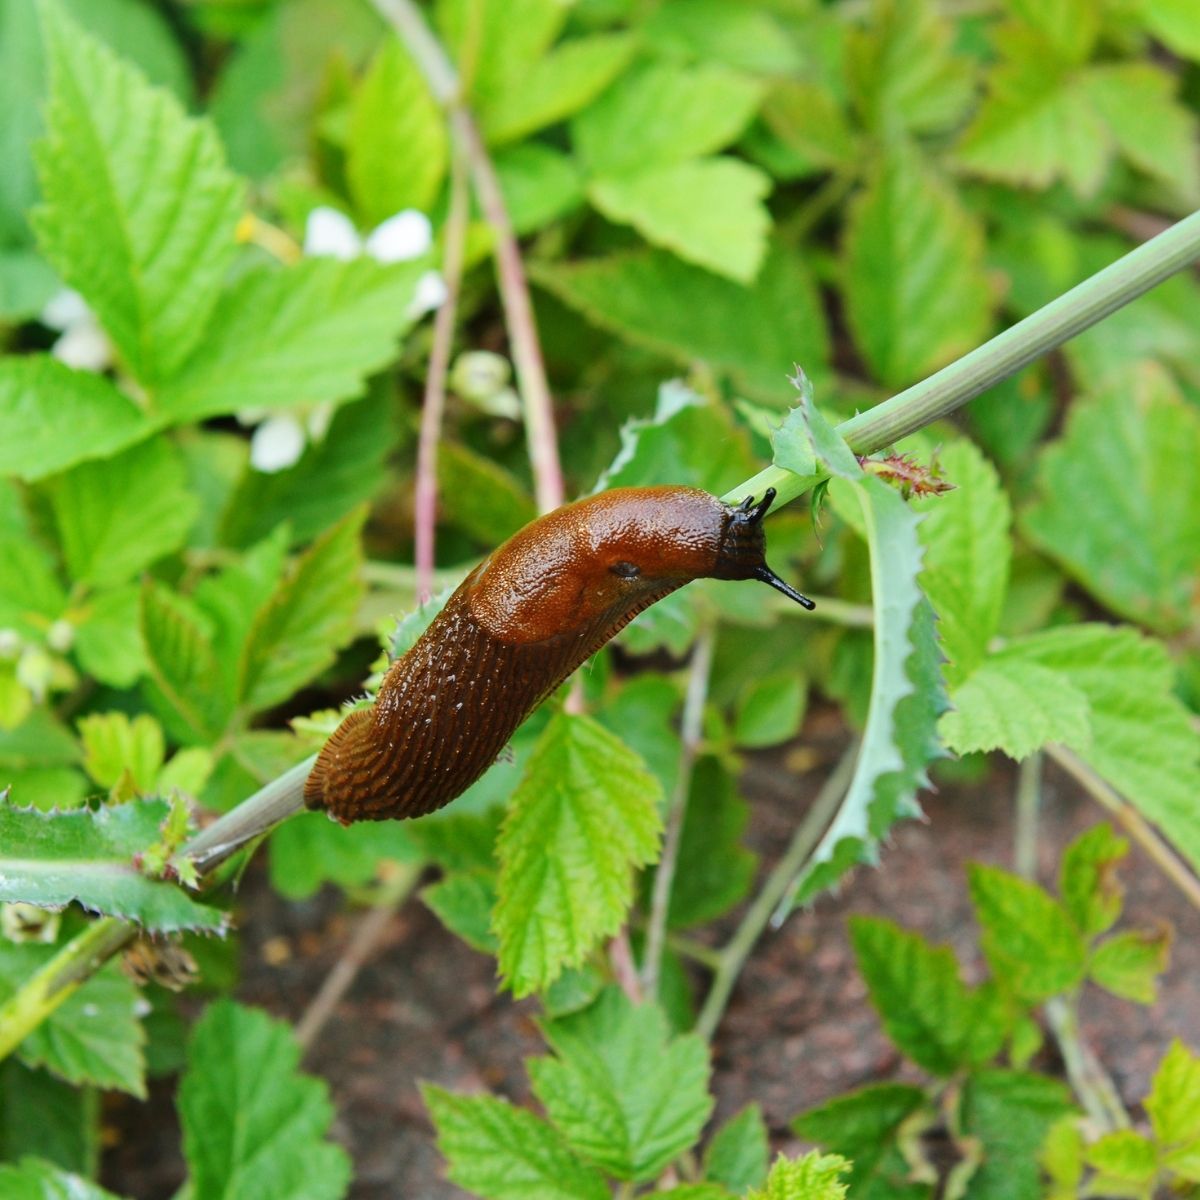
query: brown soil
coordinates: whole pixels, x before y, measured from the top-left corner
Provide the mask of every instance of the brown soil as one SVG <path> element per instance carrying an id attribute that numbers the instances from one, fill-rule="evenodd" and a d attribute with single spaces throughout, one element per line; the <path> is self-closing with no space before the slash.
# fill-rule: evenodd
<path id="1" fill-rule="evenodd" d="M 761 1103 L 778 1150 L 797 1148 L 786 1123 L 796 1112 L 869 1081 L 920 1078 L 884 1037 L 853 963 L 844 925 L 849 913 L 880 913 L 953 947 L 973 979 L 983 972 L 963 876 L 972 859 L 1011 867 L 1014 771 L 1000 765 L 979 784 L 945 784 L 923 799 L 928 820 L 899 826 L 878 870 L 861 870 L 844 887 L 766 938 L 747 965 L 716 1040 L 713 1084 L 720 1121 L 753 1099 Z M 446 1200 L 466 1194 L 446 1182 L 416 1083 L 426 1079 L 457 1090 L 495 1090 L 522 1104 L 532 1101 L 522 1060 L 544 1050 L 534 1024 L 536 1006 L 495 995 L 492 961 L 450 936 L 417 900 L 400 912 L 306 1058 L 306 1068 L 329 1080 L 338 1114 L 334 1132 L 355 1160 L 354 1200 Z M 1122 872 L 1128 891 L 1126 923 L 1150 926 L 1167 919 L 1177 931 L 1172 961 L 1154 1008 L 1145 1009 L 1090 989 L 1083 998 L 1083 1031 L 1132 1108 L 1145 1095 L 1155 1064 L 1174 1035 L 1200 1048 L 1200 914 L 1135 850 Z M 311 902 L 287 905 L 270 891 L 260 871 L 250 873 L 243 902 L 243 980 L 237 998 L 296 1021 L 342 952 L 355 920 L 332 890 Z M 777 856 L 839 751 L 845 735 L 832 714 L 818 712 L 810 719 L 801 750 L 752 756 L 743 783 L 754 812 L 746 839 L 767 865 Z M 172 1195 L 182 1171 L 168 1085 L 159 1085 L 151 1107 L 119 1102 L 108 1114 L 110 1142 L 102 1181 L 118 1193 L 148 1200 Z M 1046 773 L 1039 850 L 1041 881 L 1051 881 L 1063 846 L 1103 816 L 1074 783 L 1050 766 Z M 1047 1050 L 1037 1066 L 1056 1072 L 1058 1060 Z M 800 775 L 787 768 L 799 760 L 812 767 Z"/>

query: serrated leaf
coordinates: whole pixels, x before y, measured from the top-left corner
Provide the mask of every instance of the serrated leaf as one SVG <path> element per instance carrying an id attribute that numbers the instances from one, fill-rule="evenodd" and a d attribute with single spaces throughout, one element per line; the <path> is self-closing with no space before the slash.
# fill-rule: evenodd
<path id="1" fill-rule="evenodd" d="M 46 1068 L 69 1083 L 119 1089 L 144 1099 L 145 1095 L 143 1047 L 145 1036 L 138 1019 L 139 993 L 115 964 L 109 964 L 77 988 L 22 1041 L 16 1053 L 25 1066 Z M 7 999 L 55 955 L 55 947 L 0 942 L 0 999 Z"/>
<path id="2" fill-rule="evenodd" d="M 824 1155 L 814 1151 L 800 1158 L 789 1160 L 780 1155 L 772 1167 L 764 1187 L 747 1193 L 746 1200 L 843 1200 L 847 1193 L 847 1185 L 842 1178 L 851 1169 L 851 1163 L 837 1155 Z"/>
<path id="3" fill-rule="evenodd" d="M 772 242 L 757 279 L 750 288 L 684 263 L 668 253 L 648 252 L 532 268 L 533 279 L 590 320 L 632 342 L 647 347 L 686 366 L 700 360 L 731 376 L 737 386 L 778 404 L 788 392 L 786 379 L 797 361 L 811 377 L 821 374 L 828 359 L 828 338 L 819 296 L 809 270 L 795 254 Z"/>
<path id="4" fill-rule="evenodd" d="M 350 191 L 366 225 L 375 225 L 406 208 L 429 212 L 439 192 L 448 162 L 448 140 L 445 115 L 431 93 L 422 73 L 404 45 L 394 36 L 383 44 L 351 101 L 346 156 L 346 173 Z"/>
<path id="5" fill-rule="evenodd" d="M 117 1196 L 82 1176 L 65 1171 L 49 1163 L 33 1157 L 24 1157 L 16 1165 L 0 1164 L 0 1191 L 9 1200 L 120 1200 Z"/>
<path id="6" fill-rule="evenodd" d="M 684 67 L 668 63 L 646 64 L 626 75 L 571 122 L 572 141 L 586 168 L 597 177 L 612 178 L 657 166 L 676 164 L 718 151 L 733 141 L 748 123 L 761 101 L 763 90 L 759 82 L 713 64 Z"/>
<path id="7" fill-rule="evenodd" d="M 1158 1169 L 1156 1148 L 1151 1140 L 1131 1129 L 1122 1129 L 1105 1134 L 1086 1148 L 1084 1155 L 1086 1163 L 1101 1173 L 1109 1181 L 1147 1185 L 1154 1178 Z M 1096 1180 L 1098 1194 L 1105 1194 L 1105 1180 Z"/>
<path id="8" fill-rule="evenodd" d="M 851 1194 L 862 1200 L 925 1200 L 933 1194 L 932 1185 L 911 1180 L 912 1169 L 901 1148 L 904 1123 L 929 1104 L 923 1089 L 902 1084 L 876 1084 L 842 1095 L 802 1114 L 792 1121 L 792 1127 L 800 1136 L 847 1157 L 853 1164 L 848 1180 Z"/>
<path id="9" fill-rule="evenodd" d="M 643 34 L 656 49 L 705 62 L 719 62 L 735 69 L 761 75 L 791 75 L 805 66 L 795 36 L 782 17 L 769 10 L 743 4 L 740 0 L 666 0 L 647 14 L 641 26 Z"/>
<path id="10" fill-rule="evenodd" d="M 851 204 L 842 252 L 847 315 L 856 344 L 879 381 L 894 387 L 906 385 L 976 345 L 988 331 L 991 307 L 988 281 L 984 272 L 982 231 L 976 219 L 962 208 L 956 196 L 909 147 L 892 147 L 872 175 L 867 188 Z"/>
<path id="11" fill-rule="evenodd" d="M 44 202 L 32 218 L 42 251 L 69 284 L 86 298 L 132 372 L 145 384 L 154 385 L 172 374 L 200 342 L 235 250 L 234 230 L 244 201 L 241 184 L 227 169 L 220 143 L 210 124 L 187 117 L 175 97 L 154 87 L 48 0 L 42 8 L 51 80 L 46 139 L 38 148 L 37 160 Z"/>
<path id="12" fill-rule="evenodd" d="M 332 661 L 336 651 L 353 633 L 355 613 L 362 595 L 360 532 L 366 513 L 360 508 L 321 536 L 290 568 L 265 606 L 258 612 L 241 658 L 239 701 L 248 710 L 261 710 L 288 698 L 303 684 Z"/>
<path id="13" fill-rule="evenodd" d="M 260 1012 L 223 999 L 211 1004 L 194 1028 L 188 1045 L 188 1066 L 179 1087 L 178 1105 L 194 1200 L 226 1200 L 234 1196 L 253 1196 L 266 1200 L 289 1200 L 302 1195 L 308 1200 L 340 1200 L 350 1181 L 350 1161 L 342 1148 L 326 1140 L 334 1114 L 325 1082 L 299 1072 L 300 1048 L 290 1027 Z"/>
<path id="14" fill-rule="evenodd" d="M 1127 840 L 1116 835 L 1107 823 L 1101 823 L 1074 839 L 1063 854 L 1059 876 L 1059 889 L 1063 903 L 1084 936 L 1093 936 L 1104 932 L 1114 924 L 1120 915 L 1123 903 L 1123 890 L 1116 876 L 1116 865 L 1128 855 L 1129 845 Z"/>
<path id="15" fill-rule="evenodd" d="M 491 914 L 496 902 L 495 876 L 493 872 L 475 870 L 453 872 L 421 890 L 421 898 L 433 911 L 445 927 L 475 949 L 485 954 L 496 955 L 500 945 L 491 929 Z"/>
<path id="16" fill-rule="evenodd" d="M 851 493 L 860 507 L 870 555 L 874 617 L 874 667 L 866 725 L 851 782 L 839 810 L 777 916 L 834 883 L 854 864 L 874 861 L 878 842 L 897 819 L 920 812 L 914 797 L 929 763 L 938 753 L 935 723 L 945 705 L 932 613 L 917 584 L 923 553 L 917 537 L 918 517 L 891 488 L 876 477 L 864 474 L 852 452 L 818 413 L 807 395 L 789 414 L 775 438 L 775 464 L 805 474 L 815 459 L 853 487 Z"/>
<path id="17" fill-rule="evenodd" d="M 1101 24 L 1101 12 L 1087 0 L 1009 0 L 1008 8 L 1026 22 L 1038 30 L 1066 61 L 1077 64 L 1086 61 L 1094 46 Z"/>
<path id="18" fill-rule="evenodd" d="M 999 1050 L 1008 1028 L 998 997 L 987 989 L 969 989 L 962 983 L 953 951 L 947 946 L 933 947 L 920 936 L 881 918 L 858 917 L 851 920 L 850 931 L 858 965 L 889 1035 L 903 1054 L 936 1075 L 948 1075 L 965 1066 L 975 1066 L 990 1060 Z"/>
<path id="19" fill-rule="evenodd" d="M 92 780 L 103 788 L 112 788 L 128 773 L 137 790 L 143 792 L 150 791 L 162 766 L 165 755 L 165 743 L 161 726 L 148 714 L 140 714 L 131 720 L 127 714 L 120 712 L 91 714 L 81 719 L 78 724 L 84 755 L 84 766 Z"/>
<path id="20" fill-rule="evenodd" d="M 107 456 L 144 437 L 151 427 L 144 414 L 106 378 L 89 372 L 73 370 L 49 355 L 34 355 L 0 358 L 0 474 L 33 481 L 87 459 Z"/>
<path id="21" fill-rule="evenodd" d="M 709 1069 L 707 1046 L 696 1034 L 671 1039 L 663 1010 L 652 1002 L 635 1006 L 618 988 L 610 987 L 586 1010 L 545 1023 L 543 1032 L 557 1057 L 533 1059 L 527 1064 L 533 1089 L 552 1121 L 575 1151 L 613 1176 L 634 1181 L 649 1181 L 695 1142 L 713 1107 L 707 1088 Z"/>
<path id="22" fill-rule="evenodd" d="M 517 997 L 548 986 L 565 967 L 579 965 L 599 940 L 619 930 L 632 899 L 632 869 L 652 861 L 658 843 L 660 786 L 633 752 L 599 724 L 588 718 L 558 713 L 551 719 L 532 754 L 512 800 L 497 845 L 500 868 L 493 928 L 500 940 L 499 967 Z"/>
<path id="23" fill-rule="evenodd" d="M 1007 587 L 1012 548 L 1009 533 L 1012 511 L 996 471 L 971 442 L 960 439 L 941 451 L 938 465 L 954 489 L 947 494 L 914 500 L 913 509 L 926 515 L 920 527 L 920 539 L 926 550 L 921 585 L 937 614 L 939 638 L 947 658 L 946 679 L 951 688 L 965 680 L 985 656 L 998 627 Z"/>
<path id="24" fill-rule="evenodd" d="M 768 1169 L 768 1134 L 761 1110 L 757 1104 L 750 1104 L 729 1120 L 713 1135 L 704 1157 L 704 1178 L 723 1184 L 736 1194 L 763 1185 Z"/>
<path id="25" fill-rule="evenodd" d="M 492 1096 L 460 1096 L 426 1084 L 421 1091 L 437 1132 L 439 1149 L 448 1161 L 448 1177 L 454 1182 L 486 1200 L 610 1200 L 609 1188 L 600 1173 L 577 1158 L 550 1126 L 529 1112 Z"/>
<path id="26" fill-rule="evenodd" d="M 284 269 L 260 267 L 245 272 L 223 300 L 206 333 L 204 344 L 181 368 L 157 397 L 160 408 L 173 422 L 189 421 L 246 409 L 314 405 L 351 399 L 363 393 L 366 377 L 386 365 L 396 353 L 396 339 L 411 323 L 410 307 L 422 262 L 384 265 L 366 257 L 347 262 L 314 257 Z"/>
<path id="27" fill-rule="evenodd" d="M 1156 979 L 1168 968 L 1171 939 L 1170 928 L 1165 926 L 1153 931 L 1132 931 L 1119 933 L 1104 940 L 1095 948 L 1088 966 L 1088 973 L 1091 980 L 1111 993 L 1142 1004 L 1154 1004 L 1157 999 Z"/>
<path id="28" fill-rule="evenodd" d="M 0 1064 L 0 1162 L 14 1163 L 21 1154 L 34 1155 L 64 1170 L 93 1174 L 98 1153 L 99 1109 L 94 1092 L 75 1088 L 45 1071 L 27 1068 L 14 1056 Z"/>
<path id="29" fill-rule="evenodd" d="M 982 933 L 983 948 L 994 976 L 1023 999 L 1036 1002 L 1075 988 L 1083 979 L 1087 965 L 1086 946 L 1065 909 L 1038 885 L 995 867 L 972 863 L 969 869 L 970 895 Z"/>
<path id="30" fill-rule="evenodd" d="M 771 187 L 771 179 L 758 169 L 731 157 L 714 157 L 646 167 L 636 172 L 597 178 L 587 187 L 590 200 L 609 220 L 634 227 L 647 241 L 670 250 L 690 262 L 748 286 L 755 279 L 765 253 L 771 218 L 763 202 Z M 705 196 L 704 204 L 695 204 L 695 196 Z"/>
<path id="31" fill-rule="evenodd" d="M 1180 1039 L 1175 1039 L 1156 1070 L 1145 1106 L 1156 1137 L 1164 1148 L 1176 1149 L 1191 1146 L 1193 1153 L 1200 1153 L 1200 1060 Z"/>
<path id="32" fill-rule="evenodd" d="M 155 931 L 197 930 L 222 931 L 227 914 L 191 899 L 179 886 L 141 875 L 133 858 L 158 842 L 170 807 L 164 799 L 145 799 L 92 809 L 44 812 L 0 802 L 0 901 L 21 901 L 42 907 L 61 908 L 74 901 L 93 912 L 129 919 Z"/>
<path id="33" fill-rule="evenodd" d="M 1197 546 L 1200 542 L 1200 475 L 1194 467 L 1200 456 L 1200 417 L 1161 368 L 1146 366 L 1137 373 L 1132 397 L 1128 386 L 1115 387 L 1094 399 L 1072 404 L 1064 437 L 1043 449 L 1039 459 L 1037 503 L 1024 514 L 1023 530 L 1096 597 L 1118 613 L 1166 633 L 1185 629 L 1200 612 L 1200 597 L 1195 586 Z"/>
<path id="34" fill-rule="evenodd" d="M 941 717 L 938 728 L 948 747 L 959 754 L 1000 750 L 1013 759 L 1020 760 L 1054 741 L 1082 751 L 1091 743 L 1090 707 L 1086 696 L 1065 674 L 1001 652 L 985 660 L 962 684 L 951 692 L 952 709 Z"/>

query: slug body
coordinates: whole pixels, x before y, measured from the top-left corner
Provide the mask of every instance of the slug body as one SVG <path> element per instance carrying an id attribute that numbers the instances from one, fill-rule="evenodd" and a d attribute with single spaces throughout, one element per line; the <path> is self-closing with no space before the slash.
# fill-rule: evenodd
<path id="1" fill-rule="evenodd" d="M 567 677 L 640 612 L 694 578 L 760 579 L 812 607 L 765 566 L 762 519 L 775 494 L 733 508 L 699 489 L 672 486 L 616 489 L 560 508 L 523 528 L 468 575 L 415 645 L 389 668 L 373 706 L 350 713 L 324 746 L 304 788 L 306 807 L 325 810 L 342 823 L 419 816 L 435 811 L 459 795 L 491 765 L 523 719 Z"/>

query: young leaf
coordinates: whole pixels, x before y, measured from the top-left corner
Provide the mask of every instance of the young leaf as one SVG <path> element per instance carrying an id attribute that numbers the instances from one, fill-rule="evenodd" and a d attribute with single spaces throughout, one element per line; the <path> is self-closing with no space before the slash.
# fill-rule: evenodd
<path id="1" fill-rule="evenodd" d="M 493 927 L 500 941 L 499 969 L 518 997 L 550 985 L 565 967 L 579 965 L 597 941 L 618 931 L 632 899 L 632 869 L 652 861 L 658 841 L 660 785 L 631 750 L 594 720 L 560 713 L 553 717 L 540 738 L 510 804 L 497 846 L 500 869 Z"/>
<path id="2" fill-rule="evenodd" d="M 851 1164 L 837 1155 L 823 1155 L 814 1151 L 798 1159 L 789 1160 L 780 1155 L 772 1167 L 764 1187 L 747 1193 L 746 1200 L 844 1200 L 847 1193 L 847 1185 L 841 1178 L 851 1169 Z"/>
<path id="3" fill-rule="evenodd" d="M 759 169 L 732 158 L 722 156 L 651 166 L 635 172 L 598 178 L 587 187 L 590 200 L 609 220 L 634 227 L 647 241 L 676 252 L 681 258 L 748 286 L 757 275 L 765 253 L 771 217 L 763 202 L 772 185 L 769 177 Z M 692 202 L 697 194 L 706 197 L 703 206 Z"/>
<path id="4" fill-rule="evenodd" d="M 851 205 L 843 248 L 846 311 L 855 341 L 875 376 L 884 384 L 898 387 L 910 383 L 982 341 L 990 323 L 989 285 L 983 269 L 983 241 L 980 226 L 913 150 L 895 145 L 881 161 L 867 187 Z"/>
<path id="5" fill-rule="evenodd" d="M 411 323 L 410 305 L 423 265 L 421 261 L 384 265 L 366 257 L 347 262 L 314 257 L 284 269 L 261 267 L 245 272 L 223 300 L 201 345 L 158 396 L 161 411 L 174 422 L 189 421 L 246 409 L 310 405 L 347 400 L 362 394 L 366 377 L 393 359 L 396 339 Z"/>
<path id="6" fill-rule="evenodd" d="M 300 1049 L 289 1026 L 224 998 L 211 1004 L 194 1028 L 188 1047 L 188 1066 L 179 1087 L 178 1103 L 193 1200 L 221 1200 L 233 1196 L 254 1196 L 263 1200 L 288 1200 L 301 1195 L 312 1200 L 340 1200 L 350 1180 L 350 1163 L 344 1150 L 325 1139 L 334 1115 L 326 1083 L 299 1071 Z"/>
<path id="7" fill-rule="evenodd" d="M 135 857 L 157 843 L 170 807 L 165 800 L 151 799 L 92 809 L 44 812 L 0 802 L 0 901 L 21 901 L 42 907 L 61 908 L 74 901 L 91 911 L 134 921 L 157 932 L 184 930 L 223 931 L 227 914 L 198 902 L 170 882 L 146 878 L 135 865 Z"/>
<path id="8" fill-rule="evenodd" d="M 636 1006 L 616 987 L 607 988 L 596 1002 L 581 1012 L 545 1023 L 544 1032 L 557 1057 L 530 1060 L 528 1067 L 533 1088 L 551 1120 L 576 1152 L 617 1178 L 643 1182 L 655 1178 L 673 1160 L 694 1144 L 713 1107 L 707 1089 L 709 1067 L 707 1047 L 694 1033 L 670 1039 L 665 1013 L 653 1002 Z"/>
<path id="9" fill-rule="evenodd" d="M 1127 840 L 1116 835 L 1107 823 L 1101 823 L 1074 839 L 1063 854 L 1059 876 L 1059 890 L 1064 904 L 1080 931 L 1087 937 L 1098 935 L 1110 928 L 1120 916 L 1123 903 L 1123 890 L 1116 876 L 1116 866 L 1128 855 L 1129 845 Z"/>
<path id="10" fill-rule="evenodd" d="M 1172 1043 L 1154 1075 L 1150 1094 L 1144 1103 L 1156 1138 L 1171 1158 L 1179 1158 L 1188 1152 L 1194 1165 L 1200 1165 L 1200 1059 L 1177 1038 Z"/>
<path id="11" fill-rule="evenodd" d="M 848 1182 L 852 1195 L 861 1200 L 929 1200 L 933 1193 L 931 1184 L 911 1181 L 912 1168 L 901 1145 L 905 1123 L 929 1104 L 923 1089 L 899 1084 L 877 1084 L 840 1096 L 795 1118 L 791 1126 L 802 1137 L 844 1156 L 853 1163 Z"/>
<path id="12" fill-rule="evenodd" d="M 851 451 L 817 412 L 807 395 L 785 420 L 775 440 L 775 463 L 803 473 L 816 458 L 852 486 L 852 495 L 860 507 L 870 555 L 874 614 L 874 665 L 867 722 L 850 786 L 839 810 L 779 914 L 836 882 L 854 864 L 874 861 L 877 843 L 897 819 L 919 812 L 914 793 L 926 779 L 926 766 L 937 754 L 936 723 L 945 702 L 931 612 L 916 581 L 923 557 L 916 530 L 918 519 L 896 492 L 876 477 L 865 475 Z"/>
<path id="13" fill-rule="evenodd" d="M 51 79 L 46 138 L 36 154 L 44 202 L 32 218 L 42 251 L 66 281 L 86 298 L 132 372 L 146 385 L 155 385 L 171 375 L 201 341 L 235 250 L 234 230 L 244 201 L 241 184 L 227 169 L 219 141 L 210 124 L 188 118 L 173 95 L 150 86 L 136 69 L 124 63 L 65 14 L 57 0 L 43 0 L 42 13 Z"/>
<path id="14" fill-rule="evenodd" d="M 19 1044 L 18 1058 L 29 1067 L 44 1067 L 67 1082 L 119 1089 L 144 1099 L 145 1095 L 143 1045 L 146 1039 L 138 1018 L 139 995 L 136 988 L 115 964 L 110 964 L 82 985 Z M 54 946 L 0 942 L 0 1000 L 6 1000 L 55 954 Z"/>
<path id="15" fill-rule="evenodd" d="M 24 1157 L 16 1165 L 0 1163 L 0 1193 L 12 1200 L 121 1200 L 117 1196 L 78 1174 L 69 1173 L 49 1163 L 33 1157 Z"/>
<path id="16" fill-rule="evenodd" d="M 804 717 L 806 701 L 806 680 L 789 670 L 766 674 L 752 681 L 740 694 L 734 718 L 733 738 L 738 746 L 759 748 L 779 744 L 797 735 Z"/>
<path id="17" fill-rule="evenodd" d="M 961 1067 L 980 1065 L 995 1056 L 1004 1040 L 1007 1024 L 996 994 L 986 989 L 970 989 L 961 982 L 954 953 L 948 946 L 932 947 L 919 934 L 911 933 L 882 918 L 858 917 L 851 919 L 850 930 L 858 965 L 887 1031 L 900 1050 L 933 1074 L 948 1075 Z"/>
<path id="18" fill-rule="evenodd" d="M 973 863 L 969 870 L 970 893 L 983 936 L 983 948 L 994 975 L 1019 996 L 1034 1003 L 1072 989 L 1082 981 L 1086 968 L 1086 946 L 1065 909 L 1039 886 L 1000 869 Z"/>
<path id="19" fill-rule="evenodd" d="M 90 372 L 74 370 L 47 354 L 0 358 L 0 476 L 33 481 L 87 459 L 107 456 L 144 437 L 151 427 L 143 412 L 107 379 Z"/>
<path id="20" fill-rule="evenodd" d="M 165 743 L 161 726 L 148 714 L 141 714 L 132 720 L 124 712 L 92 714 L 81 719 L 78 726 L 84 753 L 84 767 L 93 781 L 103 788 L 114 788 L 127 773 L 137 791 L 145 793 L 152 789 L 165 758 Z"/>
<path id="21" fill-rule="evenodd" d="M 600 1173 L 577 1158 L 550 1126 L 527 1111 L 492 1096 L 459 1096 L 428 1084 L 421 1089 L 437 1132 L 439 1149 L 448 1161 L 448 1176 L 453 1182 L 487 1200 L 610 1200 L 609 1188 Z"/>
<path id="22" fill-rule="evenodd" d="M 1114 994 L 1133 1001 L 1149 1005 L 1154 1004 L 1157 998 L 1156 978 L 1167 969 L 1170 953 L 1171 934 L 1168 926 L 1154 931 L 1131 931 L 1114 935 L 1101 942 L 1094 951 L 1088 966 L 1088 973 L 1092 981 Z"/>
<path id="23" fill-rule="evenodd" d="M 1151 1140 L 1131 1129 L 1121 1129 L 1106 1134 L 1087 1147 L 1084 1153 L 1085 1162 L 1100 1173 L 1100 1177 L 1089 1184 L 1089 1190 L 1098 1195 L 1128 1194 L 1127 1187 L 1134 1184 L 1134 1194 L 1147 1188 L 1158 1172 L 1156 1148 Z"/>
<path id="24" fill-rule="evenodd" d="M 768 1133 L 758 1104 L 750 1104 L 729 1120 L 715 1133 L 706 1151 L 704 1159 L 704 1178 L 723 1184 L 737 1195 L 762 1185 L 768 1172 Z"/>
<path id="25" fill-rule="evenodd" d="M 1064 437 L 1041 451 L 1038 474 L 1039 501 L 1026 511 L 1023 526 L 1028 535 L 1101 601 L 1120 614 L 1165 633 L 1182 630 L 1196 619 L 1200 604 L 1195 586 L 1196 547 L 1200 542 L 1200 477 L 1194 466 L 1200 453 L 1200 413 L 1182 397 L 1165 370 L 1147 365 L 1136 374 L 1132 397 L 1128 385 L 1114 386 L 1093 400 L 1072 405 Z"/>
<path id="26" fill-rule="evenodd" d="M 347 182 L 365 224 L 376 225 L 408 207 L 428 213 L 436 199 L 445 174 L 448 157 L 446 118 L 411 55 L 397 38 L 388 38 L 376 55 L 351 104 L 346 159 Z"/>
<path id="27" fill-rule="evenodd" d="M 491 928 L 491 916 L 496 900 L 495 875 L 490 872 L 475 870 L 453 872 L 421 890 L 421 898 L 433 911 L 447 928 L 473 948 L 485 954 L 496 955 L 500 946 Z"/>
<path id="28" fill-rule="evenodd" d="M 361 507 L 321 536 L 291 568 L 257 616 L 242 655 L 238 694 L 240 703 L 247 709 L 259 711 L 288 698 L 304 683 L 333 660 L 337 648 L 353 633 L 353 619 L 362 594 L 360 532 L 366 512 Z"/>
<path id="29" fill-rule="evenodd" d="M 198 503 L 189 490 L 183 461 L 171 443 L 159 437 L 132 447 L 111 458 L 81 463 L 45 483 L 71 579 L 76 583 L 105 588 L 126 583 L 150 564 L 181 547 L 197 513 Z"/>

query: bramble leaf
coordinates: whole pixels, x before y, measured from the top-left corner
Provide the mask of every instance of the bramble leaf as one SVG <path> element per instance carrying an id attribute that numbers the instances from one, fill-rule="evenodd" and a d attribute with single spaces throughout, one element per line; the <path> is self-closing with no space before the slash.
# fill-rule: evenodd
<path id="1" fill-rule="evenodd" d="M 495 956 L 499 948 L 499 943 L 491 928 L 491 916 L 496 900 L 495 877 L 493 872 L 477 870 L 452 872 L 421 890 L 421 899 L 432 909 L 444 926 L 479 952 Z"/>
<path id="2" fill-rule="evenodd" d="M 1094 951 L 1087 970 L 1092 981 L 1114 994 L 1133 1001 L 1149 1005 L 1155 1003 L 1157 998 L 1156 978 L 1167 969 L 1170 952 L 1171 934 L 1168 926 L 1154 931 L 1132 931 L 1116 934 L 1102 941 Z"/>
<path id="3" fill-rule="evenodd" d="M 768 1132 L 758 1104 L 749 1104 L 717 1130 L 709 1144 L 704 1157 L 704 1178 L 723 1184 L 737 1195 L 763 1184 L 768 1170 Z"/>
<path id="4" fill-rule="evenodd" d="M 1193 1163 L 1200 1163 L 1200 1060 L 1182 1041 L 1175 1039 L 1154 1075 L 1150 1094 L 1144 1103 L 1156 1138 L 1173 1159 L 1189 1152 Z"/>
<path id="5" fill-rule="evenodd" d="M 1123 890 L 1116 876 L 1116 866 L 1128 855 L 1129 845 L 1127 840 L 1116 835 L 1108 823 L 1101 823 L 1074 839 L 1063 854 L 1059 876 L 1059 889 L 1063 903 L 1082 933 L 1089 937 L 1105 932 L 1119 918 L 1123 903 Z"/>
<path id="6" fill-rule="evenodd" d="M 851 1168 L 851 1164 L 838 1155 L 824 1155 L 814 1151 L 797 1159 L 787 1159 L 780 1155 L 772 1166 L 765 1185 L 746 1194 L 746 1200 L 844 1200 L 847 1193 L 847 1183 L 841 1179 Z"/>
<path id="7" fill-rule="evenodd" d="M 0 1164 L 0 1193 L 12 1200 L 120 1200 L 120 1198 L 81 1175 L 68 1172 L 40 1159 L 26 1156 L 15 1164 Z"/>

